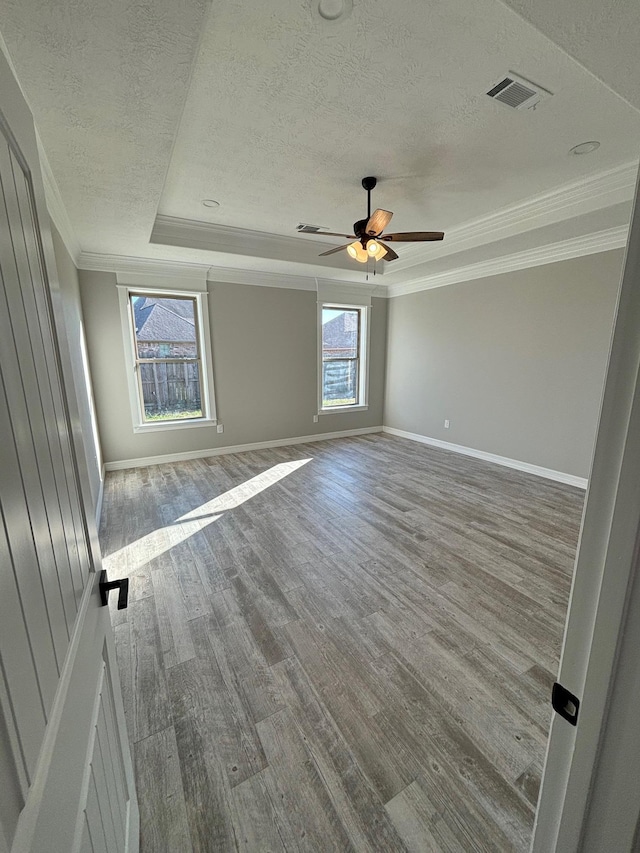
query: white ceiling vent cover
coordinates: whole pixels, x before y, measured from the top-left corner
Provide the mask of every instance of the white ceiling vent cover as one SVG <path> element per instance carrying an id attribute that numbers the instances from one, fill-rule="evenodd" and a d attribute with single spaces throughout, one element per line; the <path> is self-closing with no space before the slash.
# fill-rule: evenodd
<path id="1" fill-rule="evenodd" d="M 551 95 L 552 93 L 533 83 L 512 73 L 512 71 L 495 83 L 487 93 L 493 99 L 501 102 L 514 109 L 528 109 L 536 106 L 543 98 Z"/>

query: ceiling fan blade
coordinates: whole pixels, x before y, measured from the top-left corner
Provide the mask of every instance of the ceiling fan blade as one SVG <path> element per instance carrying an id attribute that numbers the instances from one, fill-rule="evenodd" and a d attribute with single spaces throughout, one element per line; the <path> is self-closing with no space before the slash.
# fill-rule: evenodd
<path id="1" fill-rule="evenodd" d="M 390 221 L 393 215 L 392 212 L 381 209 L 376 209 L 368 221 L 365 230 L 367 235 L 372 236 L 377 236 L 382 233 Z"/>
<path id="2" fill-rule="evenodd" d="M 379 239 L 389 241 L 415 242 L 428 241 L 438 241 L 444 239 L 444 232 L 402 232 L 400 233 L 381 235 Z"/>
<path id="3" fill-rule="evenodd" d="M 384 246 L 386 251 L 386 255 L 382 259 L 386 261 L 391 261 L 396 259 L 400 256 L 392 249 L 388 246 Z"/>
<path id="4" fill-rule="evenodd" d="M 345 244 L 345 245 L 340 246 L 324 252 L 320 253 L 319 257 L 330 255 L 346 249 L 349 244 Z"/>
<path id="5" fill-rule="evenodd" d="M 358 238 L 354 235 L 350 235 L 342 233 L 320 231 L 315 233 L 312 235 L 317 237 L 324 236 L 336 236 L 342 237 L 353 240 Z"/>

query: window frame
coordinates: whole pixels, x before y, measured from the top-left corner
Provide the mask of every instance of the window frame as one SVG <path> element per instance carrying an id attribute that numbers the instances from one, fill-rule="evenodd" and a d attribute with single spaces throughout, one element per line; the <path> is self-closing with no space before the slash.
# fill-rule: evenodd
<path id="1" fill-rule="evenodd" d="M 211 343 L 207 293 L 192 290 L 170 289 L 159 286 L 154 288 L 118 284 L 118 291 L 132 423 L 134 433 L 140 433 L 192 428 L 217 425 L 217 420 L 213 376 L 213 364 L 211 354 Z M 194 301 L 196 317 L 196 340 L 199 356 L 200 389 L 202 417 L 190 419 L 178 419 L 150 422 L 145 420 L 144 406 L 139 363 L 149 363 L 149 359 L 138 359 L 131 296 L 188 299 Z M 182 362 L 186 359 L 169 359 L 158 360 Z"/>
<path id="2" fill-rule="evenodd" d="M 318 387 L 317 391 L 318 415 L 352 412 L 368 411 L 370 331 L 370 306 L 361 303 L 345 302 L 328 298 L 318 301 L 317 324 L 318 356 Z M 357 311 L 359 315 L 359 329 L 358 352 L 359 367 L 358 372 L 358 398 L 356 403 L 338 406 L 323 406 L 323 363 L 324 365 L 322 342 L 323 313 L 324 309 L 335 310 Z"/>

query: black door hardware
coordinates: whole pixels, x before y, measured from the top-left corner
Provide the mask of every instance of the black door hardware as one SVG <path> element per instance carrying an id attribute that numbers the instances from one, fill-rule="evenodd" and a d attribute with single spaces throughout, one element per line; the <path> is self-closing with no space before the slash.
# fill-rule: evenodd
<path id="1" fill-rule="evenodd" d="M 123 578 L 108 582 L 106 570 L 102 570 L 100 576 L 100 580 L 99 584 L 101 603 L 105 607 L 108 603 L 108 596 L 111 589 L 119 588 L 118 602 L 117 606 L 117 610 L 126 609 L 128 604 L 128 600 L 129 578 Z"/>
<path id="2" fill-rule="evenodd" d="M 552 706 L 555 711 L 572 725 L 577 725 L 578 712 L 580 703 L 579 699 L 560 684 L 556 682 L 553 686 L 552 693 Z"/>

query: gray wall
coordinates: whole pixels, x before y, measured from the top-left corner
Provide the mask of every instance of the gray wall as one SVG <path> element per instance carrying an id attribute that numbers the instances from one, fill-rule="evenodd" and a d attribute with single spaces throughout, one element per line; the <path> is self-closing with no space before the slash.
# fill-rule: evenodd
<path id="1" fill-rule="evenodd" d="M 623 258 L 622 249 L 390 299 L 384 425 L 580 476 L 588 477 Z M 450 429 L 444 429 L 444 419 L 450 419 Z"/>
<path id="2" fill-rule="evenodd" d="M 82 304 L 103 456 L 105 463 L 156 456 L 381 425 L 383 408 L 387 299 L 373 299 L 372 313 L 369 411 L 321 415 L 317 424 L 312 421 L 317 408 L 316 292 L 220 283 L 208 285 L 218 421 L 224 424 L 224 434 L 217 434 L 215 426 L 149 433 L 133 433 L 127 385 L 115 274 L 80 270 L 79 274 Z"/>
<path id="3" fill-rule="evenodd" d="M 66 335 L 71 361 L 74 385 L 78 404 L 79 426 L 82 437 L 88 472 L 92 503 L 95 511 L 100 497 L 102 473 L 102 465 L 99 447 L 96 444 L 94 433 L 95 424 L 91 391 L 91 382 L 87 372 L 89 368 L 82 351 L 86 352 L 81 310 L 78 271 L 59 234 L 52 223 L 51 229 L 63 311 Z"/>

